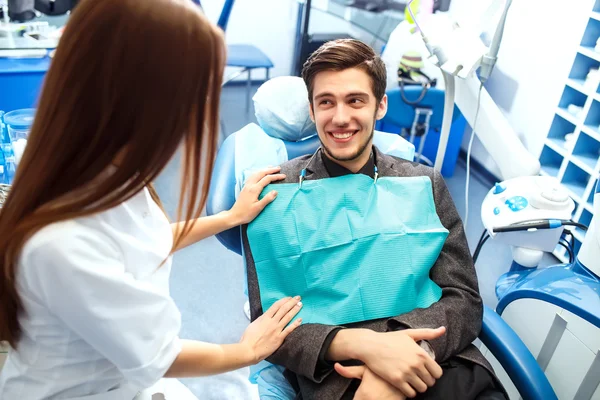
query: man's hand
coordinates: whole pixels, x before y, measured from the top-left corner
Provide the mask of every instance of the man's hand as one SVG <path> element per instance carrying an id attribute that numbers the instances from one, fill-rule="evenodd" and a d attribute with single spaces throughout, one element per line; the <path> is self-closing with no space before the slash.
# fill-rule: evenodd
<path id="1" fill-rule="evenodd" d="M 363 345 L 358 358 L 364 362 L 369 369 L 401 391 L 405 396 L 411 398 L 416 396 L 417 392 L 422 393 L 434 385 L 436 380 L 442 376 L 442 369 L 416 342 L 420 340 L 432 340 L 444 334 L 446 329 L 442 327 L 437 329 L 408 329 L 400 331 L 381 333 L 373 333 Z"/>
<path id="2" fill-rule="evenodd" d="M 372 372 L 371 370 L 364 366 L 350 367 L 345 367 L 336 362 L 335 366 L 335 370 L 341 375 L 347 378 L 354 379 L 361 379 L 362 381 L 354 397 L 354 400 L 405 400 L 406 398 L 402 392 Z"/>

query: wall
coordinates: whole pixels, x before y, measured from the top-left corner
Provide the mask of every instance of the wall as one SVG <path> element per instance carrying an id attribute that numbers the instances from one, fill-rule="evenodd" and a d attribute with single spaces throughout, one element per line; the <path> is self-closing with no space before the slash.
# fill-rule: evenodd
<path id="1" fill-rule="evenodd" d="M 504 112 L 515 131 L 519 134 L 529 151 L 537 157 L 540 153 L 576 53 L 582 35 L 585 29 L 589 13 L 593 5 L 593 0 L 564 1 L 560 0 L 514 0 L 509 13 L 496 67 L 486 86 L 492 97 Z M 473 158 L 481 163 L 489 170 L 498 175 L 494 161 L 476 138 L 473 147 Z M 455 16 L 464 16 L 475 7 L 481 7 L 482 0 L 452 0 L 450 12 Z M 466 151 L 470 135 L 465 135 L 462 147 Z M 487 5 L 490 0 L 483 0 Z"/>
<path id="2" fill-rule="evenodd" d="M 256 46 L 264 52 L 273 62 L 275 66 L 271 71 L 271 77 L 286 75 L 290 75 L 294 50 L 298 4 L 298 0 L 236 0 L 230 18 L 226 33 L 227 44 L 251 44 Z M 330 6 L 328 0 L 313 0 L 313 9 L 310 22 L 309 33 L 340 33 L 347 32 L 379 49 L 384 43 L 377 40 L 373 40 L 373 36 L 347 22 L 319 10 L 326 9 Z M 205 12 L 211 21 L 217 22 L 225 0 L 203 0 L 202 5 Z M 252 74 L 253 79 L 264 79 L 264 71 L 257 71 Z M 234 68 L 226 68 L 225 77 L 229 76 L 239 70 Z M 347 9 L 348 19 L 353 15 L 353 10 Z M 243 75 L 237 80 L 245 80 L 247 75 Z"/>
<path id="3" fill-rule="evenodd" d="M 230 18 L 226 32 L 226 39 L 228 44 L 251 44 L 256 46 L 264 52 L 273 62 L 275 66 L 271 71 L 271 77 L 290 74 L 294 45 L 294 38 L 296 26 L 297 4 L 296 0 L 236 0 Z M 202 4 L 204 11 L 211 21 L 217 22 L 225 0 L 203 0 Z M 264 79 L 264 71 L 255 71 L 251 77 L 258 79 Z M 229 76 L 237 69 L 227 68 L 225 76 Z M 239 79 L 246 79 L 245 74 Z"/>

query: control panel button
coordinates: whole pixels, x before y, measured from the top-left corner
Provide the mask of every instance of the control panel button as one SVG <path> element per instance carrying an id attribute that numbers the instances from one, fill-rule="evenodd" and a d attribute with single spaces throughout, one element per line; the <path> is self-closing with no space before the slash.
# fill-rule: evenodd
<path id="1" fill-rule="evenodd" d="M 494 189 L 494 194 L 499 194 L 505 191 L 506 189 L 505 185 L 501 183 L 496 183 Z"/>
<path id="2" fill-rule="evenodd" d="M 526 208 L 529 204 L 526 198 L 522 196 L 515 196 L 506 200 L 505 204 L 508 206 L 511 211 L 516 212 L 520 211 Z"/>
<path id="3" fill-rule="evenodd" d="M 555 202 L 561 202 L 561 203 L 566 201 L 570 198 L 569 197 L 567 192 L 563 190 L 555 188 L 551 188 L 553 189 L 543 191 L 541 194 L 542 197 L 548 200 Z"/>

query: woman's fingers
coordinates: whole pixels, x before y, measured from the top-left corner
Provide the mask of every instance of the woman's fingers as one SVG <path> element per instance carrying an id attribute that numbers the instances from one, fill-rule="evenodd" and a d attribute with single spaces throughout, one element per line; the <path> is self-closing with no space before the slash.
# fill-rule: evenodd
<path id="1" fill-rule="evenodd" d="M 291 311 L 295 311 L 294 316 L 297 312 L 301 306 L 300 300 L 300 296 L 296 296 L 283 304 L 275 314 L 273 318 L 277 321 L 282 321 L 287 314 Z M 298 310 L 295 310 L 295 306 L 298 309 Z M 300 307 L 297 307 L 299 303 Z"/>
<path id="2" fill-rule="evenodd" d="M 279 300 L 272 305 L 264 314 L 266 316 L 270 318 L 273 318 L 282 305 L 286 303 L 290 300 L 291 300 L 291 297 L 286 297 Z"/>
<path id="3" fill-rule="evenodd" d="M 257 183 L 257 185 L 261 192 L 267 185 L 268 185 L 273 182 L 285 179 L 287 175 L 283 174 L 272 174 L 262 177 Z"/>
<path id="4" fill-rule="evenodd" d="M 292 319 L 299 313 L 302 307 L 302 304 L 299 300 L 295 305 L 291 307 L 289 311 L 282 317 L 279 323 L 280 327 L 282 328 L 289 324 Z"/>
<path id="5" fill-rule="evenodd" d="M 302 318 L 299 318 L 291 324 L 286 327 L 282 332 L 282 338 L 284 339 L 294 330 L 301 325 L 302 321 Z"/>
<path id="6" fill-rule="evenodd" d="M 264 177 L 269 175 L 278 173 L 281 169 L 280 167 L 270 167 L 261 170 L 253 174 L 246 180 L 246 184 L 254 184 L 258 182 Z"/>

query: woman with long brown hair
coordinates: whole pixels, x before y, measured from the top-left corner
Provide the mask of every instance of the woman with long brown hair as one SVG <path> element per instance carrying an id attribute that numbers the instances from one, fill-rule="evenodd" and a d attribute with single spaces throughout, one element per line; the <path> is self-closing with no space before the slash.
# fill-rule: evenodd
<path id="1" fill-rule="evenodd" d="M 164 377 L 187 377 L 221 373 L 255 363 L 269 356 L 299 323 L 288 324 L 301 306 L 298 298 L 284 298 L 251 324 L 238 344 L 216 345 L 178 339 L 181 317 L 167 290 L 172 253 L 205 237 L 253 219 L 276 195 L 272 192 L 259 201 L 258 196 L 267 184 L 284 177 L 274 168 L 251 177 L 232 210 L 210 218 L 199 218 L 206 200 L 216 147 L 220 90 L 226 54 L 222 32 L 202 15 L 190 0 L 83 0 L 72 14 L 46 78 L 32 130 L 11 191 L 0 214 L 0 338 L 12 346 L 0 377 L 0 399 L 120 399 L 147 398 L 148 388 Z M 151 184 L 180 147 L 182 152 L 182 180 L 178 219 L 185 222 L 169 224 Z"/>

